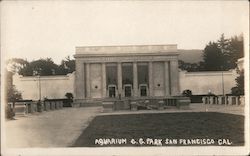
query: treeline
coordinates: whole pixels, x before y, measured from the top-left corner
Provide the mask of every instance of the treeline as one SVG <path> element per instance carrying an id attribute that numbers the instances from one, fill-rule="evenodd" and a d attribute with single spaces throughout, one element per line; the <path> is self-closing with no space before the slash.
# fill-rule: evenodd
<path id="1" fill-rule="evenodd" d="M 75 71 L 75 60 L 70 58 L 69 56 L 64 59 L 63 59 L 59 65 L 55 64 L 51 58 L 41 59 L 35 60 L 30 62 L 26 60 L 19 58 L 14 58 L 7 61 L 7 65 L 8 71 L 14 73 L 18 73 L 19 75 L 28 76 L 39 75 L 43 76 L 54 75 L 65 75 L 74 71 Z"/>
<path id="2" fill-rule="evenodd" d="M 234 36 L 230 38 L 225 38 L 224 34 L 222 34 L 219 40 L 215 41 L 211 41 L 208 43 L 203 51 L 203 61 L 202 61 L 198 63 L 187 63 L 183 61 L 179 61 L 179 68 L 190 72 L 201 71 L 219 71 L 226 70 L 235 69 L 237 65 L 236 63 L 238 59 L 243 57 L 244 55 L 244 50 L 243 35 L 235 36 Z"/>

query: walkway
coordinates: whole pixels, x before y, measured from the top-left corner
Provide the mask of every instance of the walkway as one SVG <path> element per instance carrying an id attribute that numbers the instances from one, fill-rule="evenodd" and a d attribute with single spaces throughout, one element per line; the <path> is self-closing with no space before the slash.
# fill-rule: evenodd
<path id="1" fill-rule="evenodd" d="M 97 113 L 101 112 L 102 107 L 82 107 L 78 108 L 64 108 L 64 109 L 47 112 L 39 113 L 34 114 L 23 117 L 16 117 L 16 120 L 12 120 L 6 121 L 6 133 L 7 147 L 66 147 L 72 145 L 75 140 L 79 137 L 83 130 L 87 127 L 91 120 L 95 117 Z"/>

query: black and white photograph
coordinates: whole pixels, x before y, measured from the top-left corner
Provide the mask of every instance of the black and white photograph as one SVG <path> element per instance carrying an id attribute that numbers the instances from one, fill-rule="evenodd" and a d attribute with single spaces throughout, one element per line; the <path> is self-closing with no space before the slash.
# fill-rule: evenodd
<path id="1" fill-rule="evenodd" d="M 249 140 L 249 2 L 245 0 L 228 0 L 208 1 L 188 0 L 184 1 L 118 0 L 98 0 L 94 1 L 64 0 L 10 0 L 2 0 L 0 4 L 1 8 L 1 110 L 1 155 L 5 156 L 90 155 L 123 155 L 130 156 L 146 155 L 250 155 Z"/>

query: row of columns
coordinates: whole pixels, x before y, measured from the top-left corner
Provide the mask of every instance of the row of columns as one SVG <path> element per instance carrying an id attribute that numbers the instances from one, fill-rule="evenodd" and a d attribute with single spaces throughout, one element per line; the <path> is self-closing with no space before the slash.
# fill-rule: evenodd
<path id="1" fill-rule="evenodd" d="M 165 61 L 164 64 L 164 75 L 165 87 L 164 85 L 165 91 L 165 96 L 176 95 L 180 94 L 179 93 L 179 78 L 178 65 L 178 61 L 176 60 L 172 60 L 174 61 Z M 77 77 L 76 86 L 76 93 L 83 93 L 80 95 L 75 95 L 80 98 L 85 98 L 85 94 L 87 98 L 91 98 L 90 67 L 90 63 L 81 63 L 77 61 L 76 64 L 76 68 L 82 70 L 76 70 L 76 79 Z M 154 96 L 153 87 L 153 80 L 154 82 L 153 75 L 153 63 L 152 61 L 148 62 L 148 63 L 149 91 L 149 96 Z M 118 94 L 122 94 L 122 63 L 118 61 L 117 66 L 117 83 Z M 102 63 L 101 65 L 102 79 L 102 97 L 106 97 L 107 96 L 106 85 L 106 63 Z M 133 62 L 133 86 L 138 86 L 138 77 L 137 62 Z M 134 95 L 136 97 L 140 96 L 139 95 L 138 87 L 133 87 Z M 86 73 L 86 77 L 85 77 L 84 78 L 84 73 Z M 85 82 L 85 78 L 86 78 L 86 84 Z M 86 90 L 83 89 L 86 87 Z M 78 87 L 81 86 L 83 87 Z"/>

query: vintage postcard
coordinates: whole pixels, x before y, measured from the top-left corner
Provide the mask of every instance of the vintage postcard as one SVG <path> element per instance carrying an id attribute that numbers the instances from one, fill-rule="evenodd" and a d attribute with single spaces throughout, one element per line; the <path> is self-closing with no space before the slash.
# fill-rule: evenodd
<path id="1" fill-rule="evenodd" d="M 14 155 L 18 156 L 35 155 L 174 155 L 249 155 L 249 2 L 244 0 L 238 1 L 117 1 L 63 1 L 59 0 L 35 1 L 27 1 L 23 0 L 11 1 L 4 0 L 0 2 L 1 10 L 1 155 L 5 156 Z"/>

